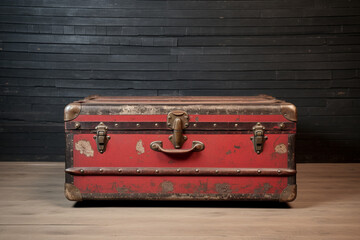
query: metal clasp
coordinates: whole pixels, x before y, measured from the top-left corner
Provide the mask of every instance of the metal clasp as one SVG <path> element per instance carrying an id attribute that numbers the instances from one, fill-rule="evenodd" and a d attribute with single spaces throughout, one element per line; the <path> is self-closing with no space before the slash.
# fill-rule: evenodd
<path id="1" fill-rule="evenodd" d="M 252 141 L 254 145 L 254 149 L 257 154 L 260 154 L 263 150 L 265 141 L 269 138 L 268 137 L 264 135 L 265 127 L 262 126 L 260 122 L 259 122 L 252 128 L 255 135 L 250 138 Z"/>
<path id="2" fill-rule="evenodd" d="M 187 139 L 187 137 L 183 135 L 183 129 L 187 128 L 189 125 L 189 118 L 188 114 L 184 111 L 180 110 L 176 110 L 169 113 L 167 117 L 167 124 L 169 128 L 173 129 L 173 134 L 169 136 L 169 139 L 172 143 L 176 149 L 180 148 Z"/>
<path id="3" fill-rule="evenodd" d="M 110 140 L 110 136 L 107 135 L 107 131 L 108 127 L 102 122 L 100 122 L 100 124 L 95 127 L 96 131 L 96 135 L 93 138 L 95 139 L 97 146 L 98 150 L 101 154 L 105 152 L 106 148 L 106 143 L 107 145 L 108 140 Z"/>

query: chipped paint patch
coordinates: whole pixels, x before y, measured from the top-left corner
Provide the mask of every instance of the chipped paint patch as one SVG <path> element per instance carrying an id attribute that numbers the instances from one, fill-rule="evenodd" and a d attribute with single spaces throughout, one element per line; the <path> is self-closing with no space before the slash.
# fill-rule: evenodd
<path id="1" fill-rule="evenodd" d="M 174 190 L 173 183 L 169 181 L 165 181 L 161 183 L 161 191 L 164 193 L 172 192 Z"/>
<path id="2" fill-rule="evenodd" d="M 215 184 L 215 188 L 216 192 L 220 193 L 221 194 L 228 194 L 232 192 L 230 185 L 227 183 L 217 183 L 219 184 Z"/>
<path id="3" fill-rule="evenodd" d="M 81 153 L 79 154 L 83 154 L 87 157 L 93 157 L 94 155 L 94 151 L 91 146 L 90 142 L 85 140 L 79 140 L 79 141 L 75 143 L 75 149 L 79 151 Z"/>
<path id="4" fill-rule="evenodd" d="M 232 153 L 231 149 L 230 151 L 229 149 L 226 153 L 226 155 L 228 155 Z"/>
<path id="5" fill-rule="evenodd" d="M 142 140 L 141 139 L 137 142 L 136 146 L 136 150 L 138 155 L 140 155 L 144 153 L 145 151 Z"/>
<path id="6" fill-rule="evenodd" d="M 275 148 L 275 152 L 281 154 L 287 153 L 287 148 L 285 144 L 278 144 Z"/>
<path id="7" fill-rule="evenodd" d="M 236 145 L 234 145 L 234 148 L 239 149 L 240 149 L 240 146 Z"/>

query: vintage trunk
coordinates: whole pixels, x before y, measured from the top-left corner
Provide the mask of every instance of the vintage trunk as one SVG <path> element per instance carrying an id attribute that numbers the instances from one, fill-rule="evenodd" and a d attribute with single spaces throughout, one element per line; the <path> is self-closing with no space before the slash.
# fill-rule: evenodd
<path id="1" fill-rule="evenodd" d="M 286 202 L 294 200 L 296 196 L 296 175 L 294 155 L 294 145 L 297 115 L 295 105 L 265 95 L 249 97 L 111 97 L 91 96 L 66 106 L 64 115 L 66 138 L 66 173 L 65 194 L 68 199 L 73 201 L 113 199 L 137 200 L 269 200 Z"/>

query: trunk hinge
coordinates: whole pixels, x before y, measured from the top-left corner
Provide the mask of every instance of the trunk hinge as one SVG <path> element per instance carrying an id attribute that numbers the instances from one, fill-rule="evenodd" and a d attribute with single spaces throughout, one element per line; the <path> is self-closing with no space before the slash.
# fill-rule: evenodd
<path id="1" fill-rule="evenodd" d="M 96 131 L 96 135 L 93 138 L 95 139 L 97 146 L 98 150 L 101 154 L 105 152 L 106 148 L 106 143 L 107 145 L 108 140 L 110 140 L 110 136 L 107 135 L 107 131 L 108 127 L 102 122 L 100 122 L 100 124 L 95 127 Z"/>
<path id="2" fill-rule="evenodd" d="M 265 141 L 266 141 L 268 137 L 264 135 L 265 129 L 266 128 L 262 126 L 260 122 L 259 122 L 252 128 L 255 135 L 250 138 L 252 141 L 254 145 L 254 149 L 257 154 L 260 154 L 263 150 Z"/>

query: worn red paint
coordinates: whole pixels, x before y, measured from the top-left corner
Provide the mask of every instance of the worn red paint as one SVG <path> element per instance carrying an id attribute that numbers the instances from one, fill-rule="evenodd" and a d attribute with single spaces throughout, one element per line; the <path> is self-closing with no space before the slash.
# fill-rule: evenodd
<path id="1" fill-rule="evenodd" d="M 188 194 L 205 193 L 210 194 L 229 193 L 233 193 L 250 194 L 256 192 L 264 194 L 279 194 L 287 185 L 287 178 L 281 177 L 234 177 L 191 177 L 171 176 L 165 177 L 143 176 L 145 177 L 127 176 L 120 177 L 114 176 L 107 176 L 95 177 L 83 176 L 83 177 L 74 177 L 74 184 L 84 193 L 122 193 L 126 192 L 133 193 L 157 193 L 166 191 L 168 193 L 183 193 Z M 228 187 L 228 190 L 224 189 L 224 185 Z"/>
<path id="2" fill-rule="evenodd" d="M 191 148 L 192 141 L 200 141 L 205 144 L 205 151 L 195 152 L 187 155 L 173 156 L 151 150 L 150 143 L 154 141 L 162 141 L 164 148 L 174 149 L 167 137 L 172 133 L 165 134 L 145 134 L 136 131 L 132 133 L 124 134 L 108 133 L 111 138 L 107 144 L 105 153 L 101 154 L 97 151 L 96 143 L 93 138 L 94 134 L 74 134 L 73 145 L 80 141 L 88 141 L 94 151 L 93 156 L 83 154 L 74 147 L 73 155 L 74 161 L 74 167 L 168 167 L 188 167 L 257 168 L 288 168 L 288 155 L 275 153 L 275 146 L 282 144 L 288 149 L 288 134 L 266 134 L 267 138 L 262 154 L 256 154 L 251 139 L 252 134 L 203 134 L 183 133 L 189 138 L 181 148 Z M 210 194 L 279 194 L 288 185 L 288 178 L 277 176 L 266 177 L 262 176 L 224 176 L 220 177 L 212 176 L 74 176 L 74 185 L 83 193 L 141 193 Z M 189 122 L 228 122 L 238 121 L 243 122 L 251 121 L 268 122 L 280 121 L 284 123 L 288 121 L 281 115 L 192 115 Z M 165 121 L 167 115 L 81 115 L 76 118 L 76 122 L 87 121 L 111 121 L 148 122 Z M 143 148 L 139 153 L 139 140 Z"/>

